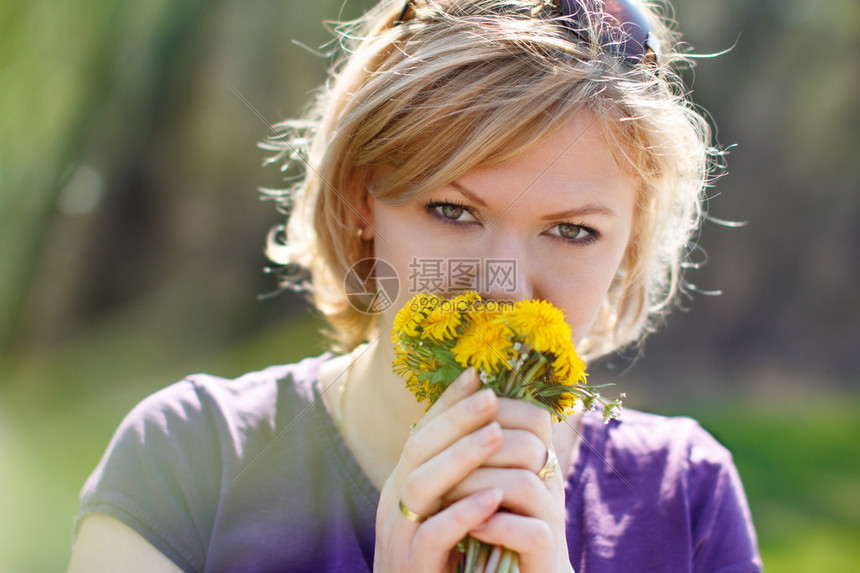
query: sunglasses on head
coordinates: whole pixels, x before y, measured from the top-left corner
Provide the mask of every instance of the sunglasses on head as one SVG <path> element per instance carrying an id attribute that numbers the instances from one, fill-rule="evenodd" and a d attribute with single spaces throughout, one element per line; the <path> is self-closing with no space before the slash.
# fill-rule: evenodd
<path id="1" fill-rule="evenodd" d="M 652 33 L 650 25 L 641 10 L 628 0 L 559 0 L 564 22 L 567 28 L 584 42 L 591 40 L 582 32 L 590 28 L 590 23 L 597 19 L 602 19 L 604 34 L 600 39 L 601 46 L 610 53 L 630 65 L 634 65 L 641 62 L 659 63 L 660 55 L 658 43 Z M 416 0 L 406 0 L 395 26 L 406 21 L 407 12 L 414 5 Z"/>

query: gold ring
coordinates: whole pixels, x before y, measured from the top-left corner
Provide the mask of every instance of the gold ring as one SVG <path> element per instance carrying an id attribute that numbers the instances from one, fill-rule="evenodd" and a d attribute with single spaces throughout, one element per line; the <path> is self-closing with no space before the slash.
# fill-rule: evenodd
<path id="1" fill-rule="evenodd" d="M 428 517 L 417 513 L 413 511 L 406 507 L 401 499 L 399 502 L 400 513 L 401 512 L 405 518 L 415 523 L 421 523 L 425 521 Z"/>
<path id="2" fill-rule="evenodd" d="M 547 481 L 553 477 L 559 469 L 559 463 L 556 454 L 547 447 L 547 455 L 545 463 L 537 473 L 538 477 L 545 481 Z"/>

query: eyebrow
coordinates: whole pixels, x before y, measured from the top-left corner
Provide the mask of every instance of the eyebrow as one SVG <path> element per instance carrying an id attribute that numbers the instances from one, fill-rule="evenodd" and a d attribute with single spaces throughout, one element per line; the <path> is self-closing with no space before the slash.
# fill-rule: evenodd
<path id="1" fill-rule="evenodd" d="M 614 211 L 603 205 L 599 204 L 590 204 L 584 206 L 560 212 L 550 214 L 540 217 L 541 220 L 555 220 L 579 217 L 589 215 L 600 215 L 615 216 Z M 474 193 L 455 181 L 448 185 L 475 203 L 482 207 L 487 207 L 487 204 L 478 196 Z"/>
<path id="2" fill-rule="evenodd" d="M 453 188 L 480 206 L 487 207 L 486 203 L 478 196 L 455 181 L 448 185 Z"/>

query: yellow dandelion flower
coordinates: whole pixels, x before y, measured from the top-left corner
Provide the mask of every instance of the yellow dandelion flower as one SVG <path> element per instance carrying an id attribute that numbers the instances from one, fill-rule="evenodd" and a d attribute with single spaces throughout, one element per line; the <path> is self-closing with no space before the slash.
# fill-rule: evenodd
<path id="1" fill-rule="evenodd" d="M 441 304 L 428 313 L 422 324 L 422 332 L 421 337 L 437 341 L 453 339 L 456 335 L 456 329 L 462 322 L 462 314 L 449 304 L 445 303 Z"/>
<path id="2" fill-rule="evenodd" d="M 420 391 L 422 384 L 420 380 L 415 375 L 410 372 L 405 375 L 406 383 L 407 388 L 415 394 L 416 394 Z"/>
<path id="3" fill-rule="evenodd" d="M 437 366 L 435 358 L 425 356 L 413 349 L 405 350 L 395 350 L 395 359 L 392 364 L 393 371 L 400 376 L 405 377 L 412 375 L 416 375 L 421 372 L 425 372 L 435 370 Z"/>
<path id="4" fill-rule="evenodd" d="M 486 320 L 472 326 L 457 342 L 452 350 L 456 360 L 462 367 L 474 366 L 489 373 L 495 373 L 504 368 L 511 354 L 510 330 L 500 320 Z"/>
<path id="5" fill-rule="evenodd" d="M 501 313 L 497 312 L 490 312 L 483 310 L 477 309 L 470 312 L 467 318 L 470 325 L 469 328 L 475 328 L 485 323 L 491 322 L 495 322 L 500 324 L 504 324 L 504 322 L 500 320 Z M 512 332 L 508 332 L 508 336 L 512 336 Z"/>
<path id="6" fill-rule="evenodd" d="M 394 372 L 400 375 L 402 375 L 410 370 L 407 363 L 406 358 L 400 351 L 396 352 L 396 357 L 392 364 Z"/>
<path id="7" fill-rule="evenodd" d="M 414 337 L 419 334 L 418 328 L 428 312 L 437 306 L 441 300 L 438 296 L 432 294 L 420 293 L 414 296 L 407 304 L 402 307 L 395 317 L 391 335 L 393 344 L 397 347 L 401 334 L 408 336 Z"/>
<path id="8" fill-rule="evenodd" d="M 556 405 L 557 419 L 564 419 L 574 412 L 576 401 L 576 397 L 570 393 L 565 393 L 560 396 Z"/>
<path id="9" fill-rule="evenodd" d="M 538 352 L 553 352 L 571 344 L 571 330 L 564 318 L 563 312 L 547 301 L 535 300 L 525 300 L 516 302 L 514 309 L 503 314 L 508 325 L 520 335 L 525 336 L 529 345 Z"/>
<path id="10" fill-rule="evenodd" d="M 466 312 L 467 311 L 476 304 L 482 302 L 480 295 L 475 291 L 466 291 L 448 300 L 453 307 L 462 312 Z"/>
<path id="11" fill-rule="evenodd" d="M 566 386 L 572 386 L 578 384 L 585 384 L 587 376 L 585 363 L 576 353 L 572 344 L 569 344 L 567 348 L 555 351 L 556 357 L 552 364 L 558 382 Z"/>
<path id="12" fill-rule="evenodd" d="M 439 398 L 444 391 L 446 386 L 439 384 L 433 384 L 427 383 L 427 398 L 429 401 L 427 407 L 425 411 L 429 409 Z"/>
<path id="13" fill-rule="evenodd" d="M 469 325 L 477 325 L 489 321 L 497 320 L 502 314 L 499 304 L 493 301 L 483 301 L 478 297 L 476 300 L 472 301 L 466 313 L 466 320 Z"/>

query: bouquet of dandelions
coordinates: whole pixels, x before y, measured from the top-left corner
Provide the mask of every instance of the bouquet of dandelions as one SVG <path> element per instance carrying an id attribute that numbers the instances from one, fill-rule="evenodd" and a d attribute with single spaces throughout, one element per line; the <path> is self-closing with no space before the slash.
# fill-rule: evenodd
<path id="1" fill-rule="evenodd" d="M 452 382 L 468 367 L 474 367 L 483 385 L 492 388 L 498 396 L 522 399 L 546 410 L 559 422 L 573 412 L 578 398 L 584 410 L 602 409 L 605 422 L 617 416 L 621 408 L 620 400 L 602 398 L 596 388 L 586 386 L 585 364 L 575 352 L 570 329 L 561 311 L 546 301 L 530 300 L 508 303 L 485 301 L 475 292 L 468 292 L 449 299 L 422 293 L 416 295 L 396 314 L 391 338 L 395 349 L 394 371 L 403 377 L 418 401 L 428 400 L 428 409 Z M 465 573 L 482 570 L 491 563 L 492 548 L 468 536 L 457 548 L 465 557 L 459 569 Z M 499 557 L 497 573 L 518 572 L 517 553 L 503 548 L 492 557 Z"/>

